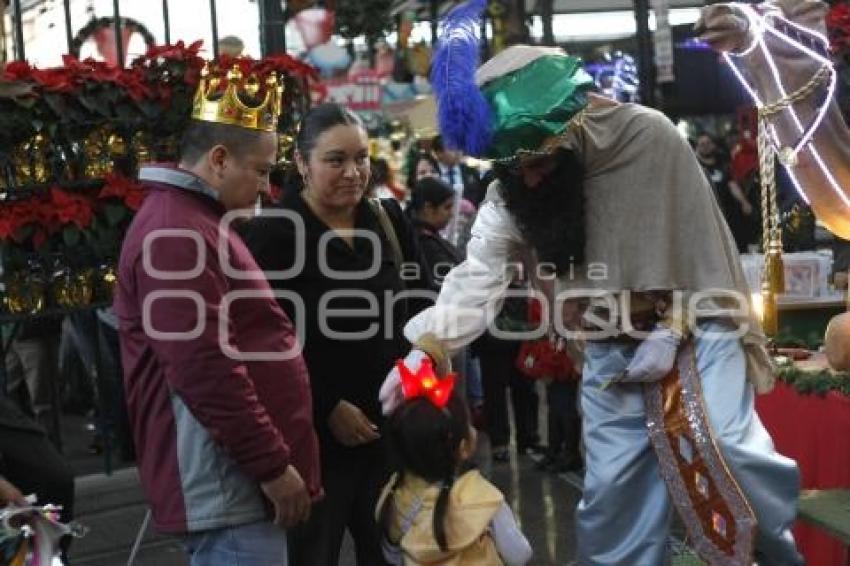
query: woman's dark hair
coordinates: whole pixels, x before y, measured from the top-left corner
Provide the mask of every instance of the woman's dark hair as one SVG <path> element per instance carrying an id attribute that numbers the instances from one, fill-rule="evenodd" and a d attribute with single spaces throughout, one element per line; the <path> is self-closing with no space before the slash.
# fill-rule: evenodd
<path id="1" fill-rule="evenodd" d="M 355 113 L 336 103 L 325 103 L 312 108 L 301 120 L 295 142 L 295 146 L 305 160 L 309 160 L 310 154 L 315 147 L 318 139 L 324 132 L 338 125 L 354 125 L 366 130 L 365 126 L 362 121 Z"/>
<path id="2" fill-rule="evenodd" d="M 507 164 L 494 163 L 493 170 L 499 182 L 500 193 L 525 240 L 537 251 L 540 262 L 553 263 L 559 276 L 569 270 L 570 265 L 584 264 L 586 237 L 584 211 L 584 192 L 583 188 L 584 168 L 573 151 L 559 150 L 552 156 L 556 160 L 557 166 L 538 186 L 531 188 L 525 186 L 520 175 Z"/>
<path id="3" fill-rule="evenodd" d="M 305 160 L 309 160 L 310 154 L 315 147 L 318 139 L 324 132 L 338 125 L 355 125 L 366 131 L 366 128 L 359 116 L 341 105 L 334 103 L 326 103 L 314 107 L 305 114 L 299 124 L 298 132 L 295 139 L 295 147 Z M 294 162 L 285 169 L 282 185 L 285 192 L 300 192 L 304 187 L 304 181 Z"/>
<path id="4" fill-rule="evenodd" d="M 456 388 L 442 410 L 423 397 L 404 402 L 391 416 L 387 428 L 391 462 L 397 475 L 392 491 L 403 481 L 406 470 L 430 483 L 440 482 L 441 488 L 433 514 L 433 532 L 440 549 L 446 551 L 448 546 L 444 524 L 451 489 L 459 463 L 457 459 L 461 442 L 470 437 L 470 419 L 467 406 Z M 380 512 L 380 523 L 384 531 L 388 533 L 392 504 L 388 496 Z"/>
<path id="5" fill-rule="evenodd" d="M 424 160 L 429 162 L 433 166 L 435 173 L 440 171 L 437 160 L 430 154 L 426 152 L 418 152 L 412 159 L 409 166 L 406 186 L 412 190 L 416 185 L 418 181 L 416 175 L 416 171 L 419 163 Z"/>
<path id="6" fill-rule="evenodd" d="M 417 218 L 426 205 L 439 206 L 456 196 L 454 189 L 442 180 L 432 177 L 425 177 L 416 183 L 412 189 L 410 201 L 407 207 L 406 211 L 411 218 Z"/>
<path id="7" fill-rule="evenodd" d="M 390 183 L 391 172 L 389 164 L 387 160 L 383 158 L 370 158 L 371 166 L 370 185 L 375 186 Z"/>

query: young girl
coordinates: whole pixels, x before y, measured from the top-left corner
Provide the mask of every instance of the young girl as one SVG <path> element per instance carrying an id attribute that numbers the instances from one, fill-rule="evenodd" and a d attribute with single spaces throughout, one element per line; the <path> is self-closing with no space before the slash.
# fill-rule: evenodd
<path id="1" fill-rule="evenodd" d="M 499 490 L 480 475 L 477 470 L 468 470 L 468 462 L 474 451 L 475 433 L 470 424 L 469 413 L 462 399 L 453 389 L 453 378 L 434 379 L 429 360 L 424 360 L 419 372 L 413 374 L 400 367 L 406 400 L 389 418 L 388 437 L 396 472 L 385 488 L 375 512 L 384 534 L 384 557 L 390 564 L 407 566 L 431 564 L 446 566 L 524 565 L 531 559 L 532 551 Z"/>

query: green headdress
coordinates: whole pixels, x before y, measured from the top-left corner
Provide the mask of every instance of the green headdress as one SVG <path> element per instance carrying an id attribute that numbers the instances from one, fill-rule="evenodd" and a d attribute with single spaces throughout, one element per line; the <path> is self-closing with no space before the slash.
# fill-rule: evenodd
<path id="1" fill-rule="evenodd" d="M 507 161 L 525 154 L 534 154 L 545 150 L 546 143 L 564 133 L 573 118 L 587 106 L 587 91 L 593 87 L 593 79 L 583 68 L 579 59 L 567 55 L 559 49 L 527 46 L 520 45 L 508 48 L 483 65 L 476 74 L 477 82 L 490 107 L 492 136 L 490 144 L 483 157 L 500 161 Z"/>
<path id="2" fill-rule="evenodd" d="M 583 70 L 580 60 L 569 56 L 560 49 L 519 45 L 504 50 L 479 68 L 473 81 L 473 71 L 479 45 L 477 30 L 480 14 L 487 2 L 483 0 L 468 0 L 451 11 L 443 20 L 432 67 L 431 78 L 436 96 L 440 129 L 447 146 L 462 150 L 469 155 L 502 161 L 509 161 L 521 155 L 539 153 L 549 141 L 565 132 L 570 122 L 587 104 L 586 92 L 593 86 L 593 79 Z"/>

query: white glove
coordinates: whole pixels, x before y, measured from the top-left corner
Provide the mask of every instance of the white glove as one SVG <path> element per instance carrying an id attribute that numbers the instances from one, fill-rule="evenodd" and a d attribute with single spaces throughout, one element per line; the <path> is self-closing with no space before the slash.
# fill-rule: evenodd
<path id="1" fill-rule="evenodd" d="M 664 378 L 672 369 L 675 363 L 678 347 L 682 337 L 668 328 L 660 327 L 653 331 L 636 349 L 634 356 L 624 372 L 621 382 L 653 382 Z"/>
<path id="2" fill-rule="evenodd" d="M 394 364 L 393 367 L 385 379 L 380 389 L 379 396 L 379 400 L 382 406 L 382 411 L 385 416 L 390 415 L 399 406 L 403 403 L 404 399 L 401 384 L 401 377 L 397 367 Z M 417 372 L 421 366 L 422 360 L 428 358 L 427 354 L 420 350 L 412 349 L 406 357 L 403 362 L 408 369 L 412 372 Z"/>

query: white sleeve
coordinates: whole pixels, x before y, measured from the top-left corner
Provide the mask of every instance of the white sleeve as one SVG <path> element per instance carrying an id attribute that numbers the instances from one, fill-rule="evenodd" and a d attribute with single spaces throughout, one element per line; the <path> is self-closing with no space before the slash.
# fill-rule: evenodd
<path id="1" fill-rule="evenodd" d="M 502 307 L 505 291 L 517 273 L 522 245 L 522 237 L 512 217 L 502 202 L 489 200 L 482 205 L 471 231 L 471 238 L 468 244 L 466 260 L 451 270 L 444 280 L 435 306 L 426 309 L 410 320 L 405 327 L 405 337 L 413 344 L 424 334 L 433 333 L 450 352 L 454 353 L 470 343 L 484 332 Z"/>
<path id="2" fill-rule="evenodd" d="M 491 534 L 498 552 L 506 566 L 523 566 L 531 560 L 533 552 L 528 541 L 519 528 L 508 504 L 503 502 L 499 510 L 491 521 Z"/>

